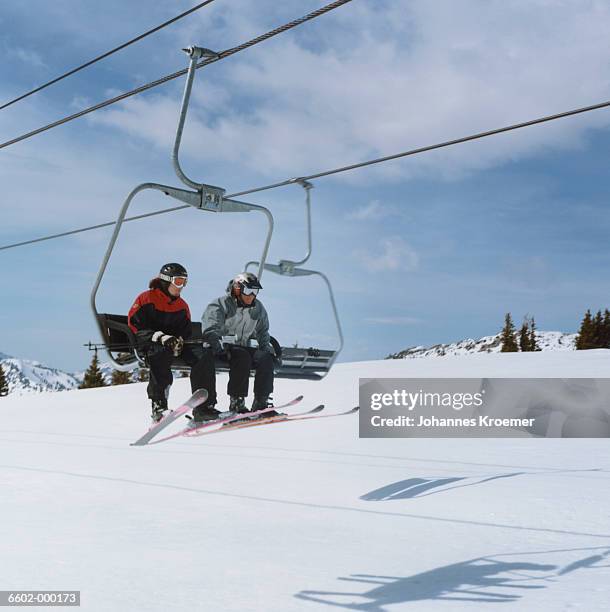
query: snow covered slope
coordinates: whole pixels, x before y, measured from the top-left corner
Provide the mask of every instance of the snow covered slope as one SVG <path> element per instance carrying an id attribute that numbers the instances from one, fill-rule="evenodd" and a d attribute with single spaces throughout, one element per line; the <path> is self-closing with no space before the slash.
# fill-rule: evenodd
<path id="1" fill-rule="evenodd" d="M 607 440 L 507 439 L 359 440 L 356 416 L 285 423 L 138 448 L 128 446 L 145 428 L 148 410 L 143 383 L 118 387 L 0 398 L 0 519 L 2 589 L 81 589 L 83 611 L 294 611 L 348 609 L 380 612 L 397 610 L 430 611 L 493 610 L 500 601 L 502 611 L 607 610 L 610 599 L 610 457 Z M 339 364 L 323 382 L 277 381 L 275 397 L 279 400 L 304 392 L 306 407 L 324 401 L 329 412 L 344 410 L 357 402 L 359 377 L 380 376 L 605 376 L 610 368 L 610 350 L 513 354 L 480 354 L 457 357 Z M 178 379 L 171 392 L 173 402 L 189 394 L 188 380 Z M 220 376 L 219 389 L 224 390 L 227 378 Z"/>
<path id="2" fill-rule="evenodd" d="M 388 356 L 389 359 L 415 358 L 425 358 L 434 356 L 463 355 L 484 352 L 491 353 L 500 352 L 501 344 L 501 333 L 495 335 L 483 337 L 477 340 L 467 339 L 448 344 L 439 344 L 428 347 L 418 346 L 409 348 Z M 542 351 L 554 351 L 575 350 L 575 345 L 577 334 L 554 331 L 537 331 L 536 336 L 539 347 Z"/>

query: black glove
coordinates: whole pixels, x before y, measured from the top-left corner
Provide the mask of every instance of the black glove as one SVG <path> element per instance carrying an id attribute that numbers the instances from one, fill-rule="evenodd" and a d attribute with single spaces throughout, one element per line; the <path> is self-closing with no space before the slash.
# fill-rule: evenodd
<path id="1" fill-rule="evenodd" d="M 172 351 L 175 357 L 177 357 L 181 354 L 184 344 L 183 338 L 165 334 L 159 331 L 153 334 L 152 338 L 153 342 L 157 342 Z"/>

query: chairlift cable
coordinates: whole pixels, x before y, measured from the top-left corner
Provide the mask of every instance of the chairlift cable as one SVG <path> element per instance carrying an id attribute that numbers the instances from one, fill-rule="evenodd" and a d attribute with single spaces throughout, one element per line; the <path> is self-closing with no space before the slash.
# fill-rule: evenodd
<path id="1" fill-rule="evenodd" d="M 214 0 L 207 0 L 163 23 L 116 47 L 57 77 L 7 102 L 0 106 L 0 110 L 2 110 L 68 77 L 104 59 L 121 50 L 170 25 L 196 11 L 214 2 Z"/>
<path id="2" fill-rule="evenodd" d="M 2 149 L 64 124 L 91 113 L 170 81 L 187 73 L 187 69 L 181 70 L 99 103 L 95 105 L 19 136 L 0 144 L 0 149 Z M 244 43 L 219 53 L 216 57 L 207 59 L 201 62 L 196 66 L 199 68 L 226 58 L 313 19 L 352 1 L 353 0 L 337 0 L 298 19 L 294 20 Z"/>
<path id="3" fill-rule="evenodd" d="M 610 101 L 604 102 L 551 115 L 491 130 L 470 135 L 455 139 L 413 149 L 390 155 L 308 175 L 289 179 L 227 195 L 228 199 L 290 185 L 306 180 L 312 180 L 402 158 L 491 136 L 583 113 L 608 107 L 610 106 Z M 0 246 L 0 251 L 91 230 L 114 225 L 114 221 L 98 225 L 3 246 Z M 131 221 L 154 215 L 172 212 L 190 207 L 186 205 L 164 209 L 153 213 L 126 218 L 125 221 Z"/>
<path id="4" fill-rule="evenodd" d="M 0 247 L 0 250 L 3 250 L 31 244 L 44 241 L 76 234 L 106 227 L 114 226 L 117 222 L 113 221 L 74 230 L 64 232 L 14 244 Z M 125 221 L 132 221 L 167 213 L 172 212 L 186 208 L 190 208 L 187 204 L 140 215 L 139 215 L 125 219 Z"/>

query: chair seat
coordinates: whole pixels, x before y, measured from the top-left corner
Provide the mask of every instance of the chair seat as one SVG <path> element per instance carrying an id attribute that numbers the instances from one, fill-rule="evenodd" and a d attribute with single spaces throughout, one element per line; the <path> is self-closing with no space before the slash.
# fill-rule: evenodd
<path id="1" fill-rule="evenodd" d="M 276 339 L 272 337 L 271 342 L 276 354 L 275 376 L 279 378 L 291 378 L 318 379 L 327 372 L 336 351 L 313 348 L 281 347 Z M 104 313 L 97 315 L 104 333 L 104 344 L 118 362 L 125 365 L 133 364 L 133 368 L 147 368 L 145 358 L 139 354 L 140 347 L 134 334 L 128 325 L 127 315 L 110 314 Z M 181 371 L 190 371 L 190 367 L 179 356 L 172 361 L 172 370 Z M 202 329 L 201 322 L 192 322 L 192 334 L 191 339 L 202 339 Z M 216 371 L 228 371 L 229 366 L 225 361 L 216 360 Z"/>

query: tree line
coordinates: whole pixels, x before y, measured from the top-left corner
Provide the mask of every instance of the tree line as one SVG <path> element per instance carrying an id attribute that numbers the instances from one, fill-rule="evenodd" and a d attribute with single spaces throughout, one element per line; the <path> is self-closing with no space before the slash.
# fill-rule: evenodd
<path id="1" fill-rule="evenodd" d="M 610 348 L 610 310 L 598 311 L 594 316 L 589 308 L 583 317 L 574 347 L 578 350 L 584 350 L 602 348 Z M 534 317 L 525 317 L 518 332 L 515 326 L 510 312 L 505 315 L 504 326 L 500 334 L 501 352 L 534 352 L 541 351 L 536 334 L 536 326 Z M 96 350 L 93 356 L 91 363 L 84 375 L 83 382 L 79 385 L 79 389 L 91 388 L 127 384 L 134 382 L 143 382 L 148 380 L 148 370 L 140 369 L 135 372 L 121 372 L 117 370 L 113 370 L 110 383 L 106 382 L 99 366 L 99 361 Z M 8 383 L 4 372 L 0 363 L 0 397 L 8 395 Z"/>
<path id="2" fill-rule="evenodd" d="M 135 382 L 145 382 L 149 380 L 148 369 L 139 369 L 134 372 L 124 372 L 116 370 L 112 371 L 110 383 L 106 382 L 104 375 L 99 366 L 97 351 L 95 351 L 90 365 L 84 375 L 83 381 L 78 388 L 81 389 L 129 384 Z M 183 377 L 188 376 L 187 372 L 183 372 L 179 375 Z"/>
<path id="3" fill-rule="evenodd" d="M 99 366 L 99 361 L 97 351 L 95 351 L 90 366 L 86 371 L 83 378 L 83 382 L 79 385 L 79 389 L 93 388 L 128 384 L 134 382 L 143 382 L 148 380 L 148 372 L 144 369 L 140 369 L 135 372 L 125 372 L 117 370 L 112 370 L 111 380 L 109 384 L 105 380 L 103 373 Z"/>
<path id="4" fill-rule="evenodd" d="M 610 311 L 606 308 L 603 313 L 600 309 L 594 316 L 588 308 L 582 320 L 575 344 L 576 350 L 584 350 L 602 348 L 610 348 Z M 517 332 L 510 313 L 506 313 L 504 326 L 500 334 L 501 352 L 519 352 L 540 351 L 536 335 L 536 327 L 534 318 L 525 317 L 521 328 Z"/>
<path id="5" fill-rule="evenodd" d="M 505 323 L 500 335 L 501 345 L 501 352 L 534 352 L 541 351 L 536 335 L 536 326 L 534 317 L 525 317 L 518 334 L 512 319 L 511 313 L 505 314 Z"/>
<path id="6" fill-rule="evenodd" d="M 582 320 L 578 336 L 576 342 L 576 349 L 583 350 L 601 348 L 610 348 L 610 311 L 606 308 L 603 313 L 599 310 L 594 316 L 591 311 L 587 310 Z"/>

